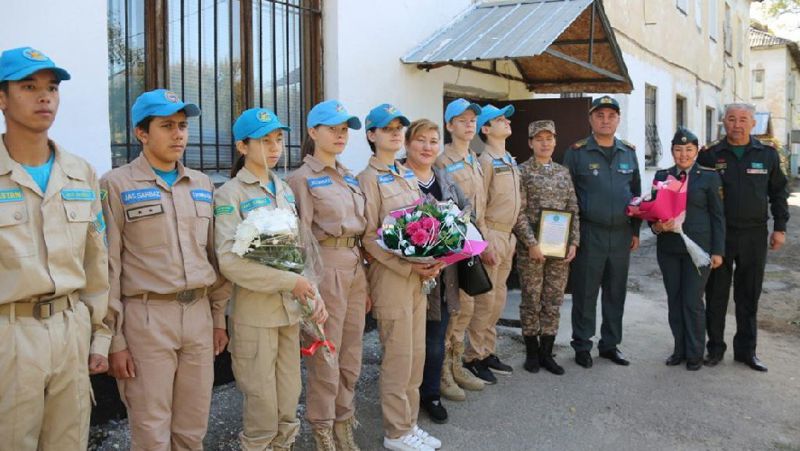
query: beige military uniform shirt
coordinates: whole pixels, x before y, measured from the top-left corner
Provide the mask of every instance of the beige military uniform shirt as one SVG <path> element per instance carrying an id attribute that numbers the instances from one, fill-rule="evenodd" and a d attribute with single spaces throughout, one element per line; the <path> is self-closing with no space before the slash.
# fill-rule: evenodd
<path id="1" fill-rule="evenodd" d="M 304 159 L 304 164 L 286 179 L 296 198 L 296 205 L 301 219 L 319 241 L 332 237 L 361 237 L 366 229 L 365 206 L 365 198 L 358 181 L 351 172 L 337 161 L 335 168 L 329 167 L 313 156 L 307 155 Z"/>
<path id="2" fill-rule="evenodd" d="M 225 310 L 230 294 L 230 285 L 219 275 L 214 247 L 213 200 L 213 185 L 206 175 L 177 163 L 178 177 L 171 187 L 156 174 L 142 153 L 135 160 L 104 175 L 100 182 L 103 205 L 108 230 L 110 291 L 108 321 L 114 332 L 110 352 L 117 352 L 128 348 L 122 333 L 123 313 L 122 297 L 139 297 L 146 293 L 171 294 L 186 290 L 208 287 L 214 328 L 225 328 Z"/>
<path id="3" fill-rule="evenodd" d="M 570 174 L 567 168 L 552 161 L 548 164 L 540 164 L 532 157 L 520 165 L 521 209 L 514 230 L 520 244 L 526 247 L 536 246 L 541 210 L 548 209 L 572 212 L 572 219 L 568 245 L 578 246 L 580 241 L 579 216 L 579 210 L 575 191 Z"/>
<path id="4" fill-rule="evenodd" d="M 39 187 L 22 166 L 10 157 L 4 143 L 0 138 L 0 288 L 0 304 L 29 300 L 49 299 L 77 293 L 77 299 L 86 304 L 90 312 L 93 332 L 90 353 L 107 355 L 111 338 L 111 331 L 105 322 L 109 295 L 107 254 L 104 239 L 105 227 L 96 175 L 88 163 L 51 143 L 55 156 L 46 192 L 42 193 Z"/>
<path id="5" fill-rule="evenodd" d="M 359 184 L 366 198 L 366 213 L 367 225 L 363 241 L 364 249 L 377 261 L 370 264 L 368 271 L 370 290 L 374 304 L 373 315 L 379 319 L 397 319 L 398 315 L 410 313 L 411 305 L 408 288 L 421 288 L 419 277 L 412 273 L 410 262 L 384 250 L 377 243 L 378 235 L 377 231 L 382 226 L 384 218 L 393 211 L 411 206 L 418 202 L 421 197 L 417 179 L 414 173 L 397 162 L 391 168 L 372 156 L 368 165 L 358 176 Z M 392 271 L 394 275 L 384 275 L 386 271 Z"/>
<path id="6" fill-rule="evenodd" d="M 437 158 L 434 166 L 445 169 L 470 202 L 474 212 L 476 226 L 483 236 L 488 240 L 488 229 L 485 221 L 486 205 L 486 193 L 483 179 L 484 175 L 477 157 L 471 149 L 465 158 L 457 152 L 449 143 Z"/>
<path id="7" fill-rule="evenodd" d="M 235 177 L 219 188 L 214 195 L 215 205 L 214 211 L 216 224 L 215 240 L 221 273 L 234 284 L 233 307 L 232 320 L 236 323 L 257 327 L 279 327 L 295 324 L 300 320 L 301 314 L 300 306 L 290 294 L 300 276 L 294 273 L 273 268 L 240 256 L 231 251 L 238 225 L 254 210 L 258 208 L 276 209 L 281 208 L 290 210 L 296 214 L 294 196 L 292 190 L 272 172 L 272 179 L 275 184 L 275 193 L 270 192 L 248 168 L 242 168 Z"/>
<path id="8" fill-rule="evenodd" d="M 485 221 L 489 228 L 505 232 L 510 232 L 515 224 L 520 210 L 520 179 L 516 161 L 507 151 L 500 152 L 487 146 L 478 159 L 483 172 L 484 187 L 486 195 Z"/>

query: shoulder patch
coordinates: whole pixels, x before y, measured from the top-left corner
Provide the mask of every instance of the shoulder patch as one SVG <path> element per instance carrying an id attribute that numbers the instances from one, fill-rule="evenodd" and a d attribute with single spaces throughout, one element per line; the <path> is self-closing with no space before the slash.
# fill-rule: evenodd
<path id="1" fill-rule="evenodd" d="M 623 139 L 620 139 L 621 142 L 625 145 L 629 147 L 634 150 L 636 149 L 635 145 L 631 143 L 630 142 Z"/>
<path id="2" fill-rule="evenodd" d="M 106 200 L 108 196 L 108 190 L 105 189 L 101 189 L 100 192 L 100 199 L 102 200 Z"/>
<path id="3" fill-rule="evenodd" d="M 572 149 L 578 149 L 586 145 L 588 141 L 588 138 L 584 138 L 584 139 L 578 141 L 571 146 Z"/>

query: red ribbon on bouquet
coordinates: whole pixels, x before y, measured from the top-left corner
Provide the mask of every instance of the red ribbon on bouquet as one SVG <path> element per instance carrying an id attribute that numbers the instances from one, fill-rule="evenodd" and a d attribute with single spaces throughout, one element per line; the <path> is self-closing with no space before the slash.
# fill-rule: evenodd
<path id="1" fill-rule="evenodd" d="M 316 340 L 309 346 L 305 348 L 301 348 L 301 354 L 305 356 L 313 356 L 319 348 L 323 347 L 328 347 L 331 352 L 335 352 L 335 345 L 329 340 Z"/>

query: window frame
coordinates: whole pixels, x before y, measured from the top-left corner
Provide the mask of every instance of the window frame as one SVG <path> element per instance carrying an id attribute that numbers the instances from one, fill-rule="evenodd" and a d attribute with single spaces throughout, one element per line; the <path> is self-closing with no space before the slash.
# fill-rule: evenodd
<path id="1" fill-rule="evenodd" d="M 656 167 L 659 163 L 662 153 L 661 144 L 657 122 L 658 116 L 657 112 L 658 102 L 658 90 L 655 85 L 645 84 L 645 94 L 644 98 L 645 114 L 645 121 L 644 119 L 646 144 L 645 145 L 645 163 L 646 167 Z"/>
<path id="2" fill-rule="evenodd" d="M 253 51 L 253 8 L 255 4 L 279 5 L 285 8 L 288 23 L 290 8 L 300 12 L 299 47 L 299 65 L 305 77 L 301 79 L 301 124 L 292 124 L 293 132 L 302 134 L 297 144 L 286 144 L 283 159 L 289 159 L 292 148 L 300 148 L 307 134 L 304 124 L 306 115 L 312 106 L 322 100 L 324 83 L 322 70 L 322 49 L 323 45 L 321 0 L 230 0 L 227 5 L 230 24 L 228 31 L 232 58 L 234 48 L 238 46 L 236 54 L 241 62 L 241 82 L 231 79 L 232 118 L 237 117 L 243 110 L 258 106 L 254 86 L 254 71 L 257 63 Z M 127 27 L 127 13 L 132 4 L 144 8 L 145 27 L 144 58 L 144 91 L 169 86 L 169 0 L 123 0 L 126 10 L 125 22 Z M 220 173 L 226 177 L 228 165 L 220 165 L 220 141 L 204 141 L 201 136 L 200 142 L 188 144 L 208 149 L 216 153 L 215 163 L 209 167 L 201 156 L 200 166 L 191 167 L 210 173 Z M 115 168 L 133 160 L 140 153 L 141 145 L 129 138 L 127 143 L 110 143 L 112 148 L 125 147 L 122 160 L 111 162 Z M 130 108 L 134 99 L 126 99 L 125 111 L 127 136 L 134 136 L 133 127 L 130 123 Z M 215 132 L 219 137 L 219 128 L 233 126 L 216 121 Z M 217 62 L 220 58 L 215 45 L 214 70 L 218 74 Z M 287 168 L 298 168 L 302 161 L 291 161 Z M 234 17 L 233 1 L 238 1 L 238 17 Z M 199 33 L 216 33 L 218 29 L 200 29 Z M 234 149 L 234 142 L 223 144 Z M 235 161 L 235 151 L 231 151 L 231 159 Z M 285 32 L 287 45 L 289 41 L 287 28 Z M 184 2 L 195 2 L 199 0 L 178 0 Z M 126 55 L 129 48 L 126 35 Z M 110 109 L 120 106 L 111 104 Z M 273 65 L 277 64 L 273 54 Z M 126 80 L 126 97 L 128 92 Z M 109 6 L 109 21 L 111 11 Z"/>

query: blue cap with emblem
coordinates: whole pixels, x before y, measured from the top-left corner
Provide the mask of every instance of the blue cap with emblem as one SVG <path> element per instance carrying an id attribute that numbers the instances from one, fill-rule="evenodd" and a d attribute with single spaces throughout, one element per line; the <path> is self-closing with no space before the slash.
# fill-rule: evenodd
<path id="1" fill-rule="evenodd" d="M 253 108 L 245 111 L 238 117 L 233 126 L 233 133 L 235 141 L 240 141 L 249 138 L 258 139 L 268 134 L 277 129 L 289 131 L 292 129 L 280 122 L 276 114 L 267 108 Z"/>
<path id="2" fill-rule="evenodd" d="M 0 57 L 0 82 L 7 81 L 19 81 L 41 70 L 50 70 L 55 74 L 59 81 L 68 80 L 71 78 L 70 74 L 62 68 L 56 66 L 51 59 L 41 52 L 30 47 L 22 47 L 3 51 Z"/>
<path id="3" fill-rule="evenodd" d="M 349 128 L 357 130 L 361 128 L 361 123 L 358 117 L 350 115 L 342 104 L 337 100 L 327 100 L 314 106 L 309 113 L 307 119 L 307 127 L 312 128 L 320 125 L 335 126 L 346 122 Z"/>
<path id="4" fill-rule="evenodd" d="M 385 127 L 396 118 L 399 119 L 402 125 L 405 126 L 411 125 L 409 119 L 400 112 L 397 108 L 390 104 L 382 104 L 372 109 L 366 117 L 365 120 L 365 128 L 368 130 Z"/>
<path id="5" fill-rule="evenodd" d="M 462 114 L 469 109 L 473 111 L 476 115 L 480 115 L 482 111 L 481 107 L 478 104 L 469 102 L 467 99 L 459 98 L 454 100 L 448 104 L 445 110 L 445 122 L 450 123 L 453 118 Z"/>
<path id="6" fill-rule="evenodd" d="M 163 89 L 157 89 L 142 94 L 137 98 L 132 107 L 131 112 L 131 120 L 134 127 L 148 117 L 155 116 L 162 117 L 169 116 L 183 110 L 187 117 L 200 116 L 200 110 L 198 106 L 192 103 L 186 103 L 182 102 L 176 93 Z"/>
<path id="7" fill-rule="evenodd" d="M 498 108 L 490 104 L 487 104 L 482 108 L 477 120 L 477 129 L 479 130 L 490 121 L 501 116 L 504 116 L 509 119 L 515 112 L 515 107 L 512 105 L 508 105 L 502 108 Z"/>

